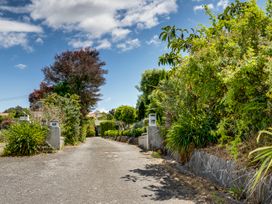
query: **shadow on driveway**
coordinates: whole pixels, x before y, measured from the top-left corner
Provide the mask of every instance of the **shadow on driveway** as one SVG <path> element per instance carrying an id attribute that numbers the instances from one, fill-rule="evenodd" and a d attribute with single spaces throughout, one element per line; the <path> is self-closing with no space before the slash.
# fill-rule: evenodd
<path id="1" fill-rule="evenodd" d="M 129 174 L 120 178 L 123 179 L 129 182 L 150 181 L 154 181 L 155 178 L 155 180 L 154 184 L 146 186 L 143 188 L 153 192 L 154 195 L 143 195 L 143 197 L 151 197 L 151 200 L 156 201 L 163 201 L 173 199 L 188 200 L 192 200 L 195 196 L 197 193 L 194 189 L 183 183 L 177 178 L 171 176 L 165 169 L 163 164 L 154 164 L 152 165 L 146 165 L 144 169 L 137 169 L 131 170 L 129 171 L 135 175 L 132 175 Z"/>

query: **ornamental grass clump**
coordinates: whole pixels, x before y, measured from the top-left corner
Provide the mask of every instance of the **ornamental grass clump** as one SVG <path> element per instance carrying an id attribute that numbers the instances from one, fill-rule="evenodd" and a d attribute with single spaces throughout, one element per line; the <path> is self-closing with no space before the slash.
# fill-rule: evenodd
<path id="1" fill-rule="evenodd" d="M 48 129 L 35 122 L 31 123 L 25 122 L 21 122 L 12 125 L 6 130 L 3 131 L 3 134 L 7 142 L 7 144 L 4 149 L 4 155 L 19 156 L 26 156 L 35 154 L 39 152 L 39 146 L 41 146 L 45 141 L 46 137 L 48 133 Z"/>
<path id="2" fill-rule="evenodd" d="M 251 158 L 251 162 L 253 163 L 257 163 L 259 166 L 254 176 L 251 180 L 251 184 L 249 189 L 251 193 L 252 192 L 253 192 L 261 182 L 265 180 L 268 175 L 271 174 L 272 166 L 272 145 L 268 145 L 266 146 L 260 147 L 254 150 L 249 153 L 249 157 Z M 270 128 L 267 130 L 260 131 L 260 132 L 257 138 L 257 143 L 259 143 L 262 136 L 265 135 L 272 136 L 272 128 Z"/>

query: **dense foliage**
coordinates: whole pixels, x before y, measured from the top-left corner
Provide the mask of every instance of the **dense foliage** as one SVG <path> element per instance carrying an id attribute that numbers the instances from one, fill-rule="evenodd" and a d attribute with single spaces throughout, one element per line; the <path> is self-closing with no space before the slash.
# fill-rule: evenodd
<path id="1" fill-rule="evenodd" d="M 143 73 L 141 78 L 140 85 L 136 87 L 141 93 L 141 94 L 137 102 L 138 118 L 140 120 L 144 118 L 148 113 L 153 112 L 153 108 L 149 106 L 150 102 L 150 96 L 154 89 L 155 90 L 156 89 L 161 80 L 165 79 L 167 75 L 167 74 L 166 70 L 162 69 L 150 69 L 152 70 L 147 70 Z"/>
<path id="2" fill-rule="evenodd" d="M 70 144 L 74 145 L 78 143 L 78 142 L 82 140 L 84 141 L 84 134 L 82 138 L 80 136 L 80 124 L 81 120 L 80 119 L 81 117 L 79 97 L 76 95 L 67 95 L 64 97 L 57 94 L 53 93 L 43 100 L 45 117 L 47 121 L 54 120 L 59 120 L 62 130 L 62 134 L 65 138 L 65 144 Z"/>
<path id="3" fill-rule="evenodd" d="M 90 107 L 93 107 L 99 99 L 100 95 L 99 91 L 101 86 L 105 81 L 104 75 L 108 72 L 101 68 L 106 64 L 100 60 L 98 51 L 88 48 L 74 51 L 67 51 L 55 56 L 55 62 L 51 65 L 44 68 L 43 71 L 45 76 L 45 80 L 48 86 L 53 86 L 54 92 L 64 97 L 67 94 L 74 94 L 78 95 L 80 99 L 81 111 L 84 117 L 89 111 Z"/>
<path id="4" fill-rule="evenodd" d="M 13 124 L 12 126 L 2 132 L 7 142 L 7 143 L 4 150 L 4 154 L 7 155 L 18 156 L 31 155 L 37 153 L 40 145 L 44 144 L 46 137 L 48 133 L 48 129 L 44 127 L 37 123 L 20 122 L 20 123 Z"/>
<path id="5" fill-rule="evenodd" d="M 114 117 L 117 121 L 121 122 L 121 125 L 123 129 L 124 129 L 128 128 L 128 124 L 129 125 L 136 121 L 137 116 L 136 109 L 133 107 L 124 105 L 115 109 L 114 113 Z"/>
<path id="6" fill-rule="evenodd" d="M 22 116 L 28 115 L 30 114 L 29 109 L 21 107 L 22 106 L 15 106 L 17 107 L 12 107 L 7 109 L 7 110 L 4 111 L 4 113 L 8 113 L 10 118 L 20 118 Z"/>
<path id="7" fill-rule="evenodd" d="M 93 118 L 88 118 L 84 121 L 86 121 L 87 128 L 87 132 L 86 137 L 91 137 L 95 136 L 96 132 L 95 131 L 95 122 Z"/>
<path id="8" fill-rule="evenodd" d="M 100 124 L 100 132 L 101 136 L 105 136 L 105 132 L 109 130 L 116 130 L 117 128 L 115 121 L 111 120 L 106 121 L 108 120 L 104 121 L 103 120 Z"/>
<path id="9" fill-rule="evenodd" d="M 166 141 L 169 148 L 174 151 L 188 150 L 189 146 L 200 147 L 218 141 L 222 144 L 227 144 L 235 158 L 238 154 L 237 146 L 244 140 L 251 138 L 260 130 L 268 127 L 272 124 L 271 109 L 272 76 L 271 61 L 272 47 L 271 40 L 272 22 L 269 11 L 265 12 L 259 8 L 254 0 L 246 2 L 237 1 L 229 5 L 222 14 L 215 16 L 206 7 L 206 11 L 210 18 L 211 27 L 201 26 L 191 31 L 170 26 L 164 27 L 160 38 L 167 43 L 170 52 L 160 57 L 160 64 L 168 64 L 173 67 L 167 74 L 165 79 L 161 80 L 151 92 L 148 97 L 150 109 L 162 116 L 160 124 L 167 129 Z M 186 56 L 181 55 L 185 52 Z"/>
<path id="10" fill-rule="evenodd" d="M 95 136 L 95 127 L 94 120 L 90 119 L 91 118 L 87 118 L 83 120 L 82 121 L 80 133 L 79 140 L 80 142 L 84 142 L 86 139 L 86 137 L 90 137 Z"/>
<path id="11" fill-rule="evenodd" d="M 144 128 L 132 128 L 134 129 L 124 130 L 111 130 L 105 131 L 104 135 L 107 136 L 123 136 L 134 137 L 138 137 L 142 135 L 142 134 L 146 132 L 146 129 Z"/>

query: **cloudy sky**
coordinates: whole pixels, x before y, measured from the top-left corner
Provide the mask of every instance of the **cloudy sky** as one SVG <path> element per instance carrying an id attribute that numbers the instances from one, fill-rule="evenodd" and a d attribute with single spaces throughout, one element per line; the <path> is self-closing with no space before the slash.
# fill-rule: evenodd
<path id="1" fill-rule="evenodd" d="M 204 15 L 203 6 L 205 4 L 216 13 L 221 12 L 232 0 L 0 0 L 0 96 L 0 112 L 14 105 L 28 106 L 28 94 L 38 87 L 43 78 L 41 68 L 52 64 L 54 55 L 63 51 L 76 49 L 89 46 L 99 50 L 103 61 L 107 64 L 104 68 L 109 71 L 106 84 L 101 90 L 103 96 L 96 109 L 107 110 L 123 104 L 135 105 L 138 93 L 135 87 L 139 82 L 142 72 L 146 69 L 158 67 L 158 58 L 165 50 L 165 46 L 158 38 L 162 26 L 173 25 L 184 28 L 190 28 L 201 24 L 208 25 L 208 18 Z M 264 8 L 264 1 L 257 1 Z"/>

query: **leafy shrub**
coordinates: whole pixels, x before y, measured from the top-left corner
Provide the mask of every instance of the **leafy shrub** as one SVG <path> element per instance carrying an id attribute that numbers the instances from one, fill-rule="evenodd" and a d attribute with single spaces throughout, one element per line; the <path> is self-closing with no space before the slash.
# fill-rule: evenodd
<path id="1" fill-rule="evenodd" d="M 146 132 L 146 128 L 144 126 L 143 128 L 139 128 L 131 129 L 130 132 L 130 136 L 137 137 L 141 136 L 142 134 Z"/>
<path id="2" fill-rule="evenodd" d="M 5 138 L 4 137 L 2 131 L 0 131 L 0 143 L 5 142 Z"/>
<path id="3" fill-rule="evenodd" d="M 43 101 L 44 105 L 44 111 L 46 114 L 46 119 L 50 121 L 52 119 L 58 119 L 60 122 L 62 129 L 62 133 L 65 138 L 65 144 L 69 144 L 73 145 L 77 144 L 80 140 L 83 140 L 83 138 L 80 138 L 80 117 L 81 117 L 79 97 L 76 95 L 67 95 L 64 97 L 54 93 L 50 95 Z"/>
<path id="4" fill-rule="evenodd" d="M 80 142 L 84 142 L 86 140 L 88 128 L 88 123 L 85 121 L 84 120 L 81 126 L 79 140 Z"/>
<path id="5" fill-rule="evenodd" d="M 186 119 L 182 119 L 174 124 L 172 125 L 167 134 L 166 138 L 167 146 L 170 150 L 180 152 L 186 152 L 192 144 L 195 147 L 202 147 L 210 143 L 215 141 L 215 137 L 211 135 L 211 131 L 215 126 L 213 123 L 212 118 L 206 117 L 203 114 L 200 118 L 200 116 L 193 116 L 187 115 Z"/>
<path id="6" fill-rule="evenodd" d="M 126 128 L 136 120 L 137 116 L 136 109 L 134 107 L 128 106 L 122 105 L 124 106 L 121 106 L 116 109 L 115 108 L 114 118 L 124 124 L 122 128 Z"/>
<path id="7" fill-rule="evenodd" d="M 26 155 L 30 155 L 34 154 L 38 152 L 38 147 L 44 143 L 47 135 L 48 133 L 48 129 L 44 127 L 37 123 L 20 122 L 12 125 L 6 130 L 3 131 L 3 134 L 7 141 L 7 145 L 5 146 L 4 153 L 5 155 L 20 156 Z"/>
<path id="8" fill-rule="evenodd" d="M 130 137 L 131 135 L 131 130 L 125 130 L 121 131 L 121 135 L 123 136 L 126 136 Z"/>
<path id="9" fill-rule="evenodd" d="M 93 119 L 89 119 L 87 120 L 88 122 L 87 135 L 85 136 L 90 137 L 91 137 L 95 136 L 95 124 Z"/>
<path id="10" fill-rule="evenodd" d="M 94 129 L 90 129 L 90 127 L 87 133 L 87 137 L 94 137 L 96 133 Z"/>
<path id="11" fill-rule="evenodd" d="M 146 129 L 144 128 L 139 128 L 135 129 L 132 129 L 120 131 L 116 130 L 111 130 L 105 131 L 104 135 L 107 136 L 123 136 L 134 137 L 138 137 L 142 135 L 142 133 L 146 132 Z"/>
<path id="12" fill-rule="evenodd" d="M 107 130 L 109 131 L 105 131 L 104 135 L 105 133 L 105 136 L 111 136 L 112 137 L 121 135 L 119 134 L 121 133 L 117 130 Z"/>
<path id="13" fill-rule="evenodd" d="M 80 128 L 80 118 L 81 114 L 80 110 L 81 108 L 79 100 L 79 97 L 76 95 L 67 95 L 66 97 L 62 97 L 63 101 L 63 108 L 65 115 L 65 117 L 63 123 L 64 131 L 63 129 L 63 134 L 65 137 L 65 143 L 68 144 L 73 144 L 71 145 L 77 144 L 79 140 Z"/>
<path id="14" fill-rule="evenodd" d="M 116 126 L 114 121 L 108 120 L 110 121 L 102 121 L 100 124 L 101 132 L 101 136 L 105 136 L 105 131 L 110 130 L 116 130 Z"/>
<path id="15" fill-rule="evenodd" d="M 95 136 L 95 128 L 94 121 L 91 119 L 87 118 L 82 121 L 81 130 L 81 134 L 79 138 L 80 141 L 83 142 L 86 140 L 86 137 L 90 137 Z"/>

